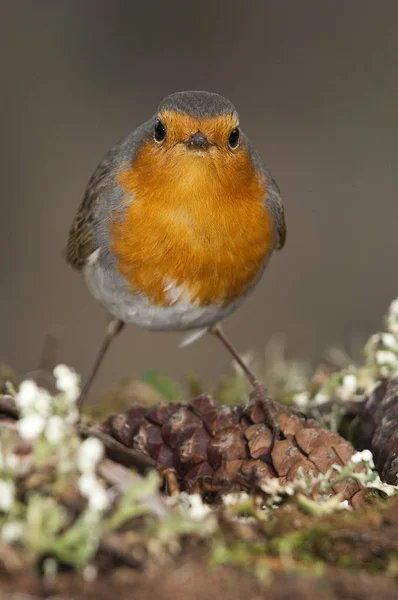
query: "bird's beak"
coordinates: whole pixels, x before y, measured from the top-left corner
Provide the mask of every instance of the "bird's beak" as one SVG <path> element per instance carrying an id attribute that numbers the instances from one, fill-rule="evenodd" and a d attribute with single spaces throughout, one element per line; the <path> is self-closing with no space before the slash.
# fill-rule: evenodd
<path id="1" fill-rule="evenodd" d="M 206 135 L 199 131 L 195 132 L 197 133 L 191 135 L 185 143 L 188 148 L 192 150 L 206 150 L 209 148 L 210 144 Z"/>

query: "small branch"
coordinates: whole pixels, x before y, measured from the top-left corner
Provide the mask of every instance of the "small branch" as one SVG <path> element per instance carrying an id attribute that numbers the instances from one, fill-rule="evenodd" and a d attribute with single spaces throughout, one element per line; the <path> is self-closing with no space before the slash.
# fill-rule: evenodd
<path id="1" fill-rule="evenodd" d="M 116 462 L 127 467 L 135 467 L 140 473 L 144 474 L 150 469 L 156 469 L 156 462 L 142 452 L 137 450 L 127 448 L 119 442 L 103 432 L 95 425 L 88 426 L 77 422 L 75 428 L 77 432 L 81 437 L 86 438 L 90 436 L 96 437 L 102 441 L 106 450 L 107 456 Z M 0 414 L 16 419 L 19 417 L 19 412 L 13 397 L 9 395 L 0 394 Z"/>
<path id="2" fill-rule="evenodd" d="M 78 423 L 75 427 L 81 437 L 86 438 L 90 436 L 97 437 L 104 444 L 108 458 L 126 467 L 135 467 L 141 474 L 145 474 L 150 469 L 156 469 L 156 462 L 151 458 L 140 451 L 127 448 L 119 442 L 103 432 L 96 426 L 89 426 Z"/>
<path id="3" fill-rule="evenodd" d="M 142 481 L 141 476 L 119 464 L 109 459 L 105 459 L 98 465 L 98 474 L 110 485 L 116 487 L 118 491 L 122 493 L 126 491 L 126 489 L 132 486 L 139 486 Z M 159 493 L 153 493 L 139 499 L 139 502 L 146 506 L 152 514 L 161 519 L 164 519 L 168 514 L 168 509 L 162 497 Z"/>
<path id="4" fill-rule="evenodd" d="M 0 412 L 9 417 L 16 419 L 19 417 L 19 412 L 14 399 L 11 395 L 6 395 L 0 394 Z"/>
<path id="5" fill-rule="evenodd" d="M 61 343 L 61 331 L 60 327 L 56 326 L 51 326 L 45 334 L 42 351 L 39 363 L 39 370 L 47 373 L 52 376 L 52 372 L 54 368 L 57 363 L 57 356 L 58 356 Z"/>

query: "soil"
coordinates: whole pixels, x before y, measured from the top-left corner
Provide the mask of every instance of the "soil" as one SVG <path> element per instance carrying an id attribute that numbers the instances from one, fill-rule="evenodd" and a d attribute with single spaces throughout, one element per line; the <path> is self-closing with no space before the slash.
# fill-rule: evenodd
<path id="1" fill-rule="evenodd" d="M 359 571 L 349 571 L 339 568 L 322 577 L 311 577 L 304 575 L 274 573 L 268 585 L 262 584 L 249 575 L 227 567 L 212 569 L 186 559 L 171 572 L 162 570 L 139 574 L 117 570 L 111 577 L 100 577 L 93 583 L 84 582 L 79 576 L 72 574 L 59 576 L 55 587 L 49 584 L 45 586 L 31 576 L 23 576 L 16 582 L 2 582 L 0 590 L 2 600 L 35 600 L 39 598 L 52 598 L 52 600 L 109 600 L 117 595 L 118 600 L 205 600 L 258 600 L 265 598 L 272 600 L 314 600 L 350 599 L 355 600 L 397 600 L 398 587 L 392 580 L 380 575 L 372 575 Z"/>
<path id="2" fill-rule="evenodd" d="M 117 595 L 118 599 L 156 600 L 228 600 L 257 600 L 264 598 L 271 600 L 314 600 L 350 599 L 355 600 L 379 599 L 394 600 L 398 597 L 398 498 L 363 506 L 359 511 L 333 514 L 327 517 L 317 518 L 305 515 L 293 505 L 288 504 L 278 509 L 278 518 L 265 526 L 265 536 L 268 541 L 262 556 L 256 555 L 257 569 L 250 564 L 211 566 L 209 547 L 189 543 L 176 557 L 161 565 L 150 565 L 141 571 L 109 564 L 100 568 L 97 578 L 90 582 L 84 580 L 82 576 L 71 571 L 60 573 L 54 581 L 40 579 L 37 574 L 16 570 L 13 575 L 3 575 L 0 584 L 0 598 L 10 600 L 35 600 L 39 598 L 51 598 L 55 600 L 106 600 Z M 231 529 L 231 537 L 237 534 Z"/>

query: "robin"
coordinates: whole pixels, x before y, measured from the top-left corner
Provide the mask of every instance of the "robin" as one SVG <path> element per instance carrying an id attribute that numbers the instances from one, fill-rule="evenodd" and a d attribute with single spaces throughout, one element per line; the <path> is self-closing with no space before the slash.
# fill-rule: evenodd
<path id="1" fill-rule="evenodd" d="M 259 281 L 274 249 L 282 249 L 286 236 L 284 212 L 278 187 L 240 127 L 238 113 L 230 101 L 220 95 L 203 91 L 187 91 L 171 94 L 161 102 L 156 114 L 108 152 L 93 173 L 70 231 L 67 249 L 67 261 L 76 269 L 82 272 L 90 291 L 106 308 L 113 317 L 79 401 L 80 409 L 110 343 L 127 322 L 153 330 L 189 331 L 182 344 L 190 343 L 208 331 L 222 341 L 254 386 L 260 383 L 249 367 L 245 364 L 218 324 L 238 307 Z"/>

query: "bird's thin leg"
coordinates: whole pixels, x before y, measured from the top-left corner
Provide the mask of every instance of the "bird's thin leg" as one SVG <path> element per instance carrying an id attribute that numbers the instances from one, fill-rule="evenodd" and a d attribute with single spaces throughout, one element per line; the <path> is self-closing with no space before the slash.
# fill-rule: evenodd
<path id="1" fill-rule="evenodd" d="M 224 333 L 219 324 L 209 328 L 209 332 L 220 340 L 233 357 L 234 359 L 242 369 L 254 389 L 256 399 L 260 400 L 263 406 L 265 413 L 267 422 L 271 427 L 273 435 L 271 445 L 269 452 L 271 452 L 275 441 L 279 434 L 280 428 L 277 419 L 280 407 L 268 394 L 264 385 L 255 375 L 249 367 L 243 360 L 233 345 Z"/>
<path id="2" fill-rule="evenodd" d="M 78 408 L 80 412 L 84 402 L 97 373 L 114 337 L 124 328 L 124 322 L 118 319 L 114 319 L 108 324 L 105 337 L 101 345 L 92 368 L 82 390 L 77 403 Z"/>
<path id="3" fill-rule="evenodd" d="M 215 325 L 209 330 L 211 334 L 218 338 L 223 344 L 233 357 L 234 359 L 242 369 L 251 384 L 255 387 L 260 384 L 260 380 L 255 376 L 253 372 L 249 367 L 243 360 L 233 345 L 230 341 L 226 336 L 220 326 L 221 325 Z"/>

